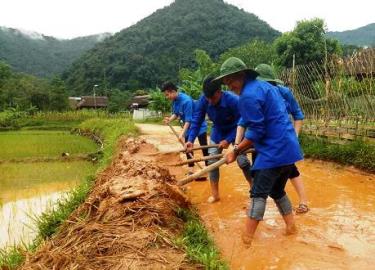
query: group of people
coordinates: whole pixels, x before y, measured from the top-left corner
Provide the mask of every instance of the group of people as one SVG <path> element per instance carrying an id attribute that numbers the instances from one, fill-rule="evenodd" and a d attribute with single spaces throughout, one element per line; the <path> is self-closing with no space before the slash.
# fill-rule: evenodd
<path id="1" fill-rule="evenodd" d="M 218 154 L 232 145 L 231 149 L 224 155 L 228 164 L 236 160 L 250 187 L 250 204 L 248 209 L 244 232 L 242 238 L 245 244 L 250 244 L 259 222 L 263 219 L 268 195 L 273 199 L 286 224 L 286 234 L 293 234 L 296 230 L 291 203 L 285 191 L 286 180 L 290 179 L 298 194 L 300 202 L 296 209 L 296 213 L 305 213 L 309 210 L 303 183 L 295 163 L 303 158 L 298 139 L 304 117 L 301 109 L 289 88 L 285 87 L 283 82 L 277 79 L 271 66 L 264 64 L 260 64 L 254 69 L 248 68 L 240 58 L 230 57 L 222 64 L 219 77 L 208 76 L 203 82 L 203 92 L 200 98 L 196 101 L 178 89 L 173 83 L 167 82 L 162 86 L 162 90 L 167 98 L 172 101 L 172 116 L 164 118 L 164 122 L 168 123 L 179 118 L 182 124 L 182 130 L 178 138 L 184 142 L 188 153 L 192 153 L 193 143 L 197 137 L 201 145 L 207 144 L 207 124 L 205 120 L 206 114 L 213 124 L 210 134 L 210 143 L 219 145 L 202 152 L 205 156 Z M 220 200 L 219 189 L 219 169 L 215 169 L 209 172 L 211 195 L 208 199 L 209 204 Z M 252 163 L 244 152 L 253 146 L 256 152 L 252 154 Z M 208 165 L 218 161 L 210 158 L 205 164 Z M 220 88 L 224 83 L 230 91 L 224 91 Z M 193 163 L 191 163 L 189 173 L 192 173 Z"/>

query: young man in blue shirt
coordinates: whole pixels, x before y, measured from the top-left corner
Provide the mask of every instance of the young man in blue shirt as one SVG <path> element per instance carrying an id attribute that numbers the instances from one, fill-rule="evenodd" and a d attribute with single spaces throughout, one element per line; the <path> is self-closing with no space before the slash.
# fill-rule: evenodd
<path id="1" fill-rule="evenodd" d="M 215 155 L 221 153 L 223 149 L 228 148 L 229 144 L 233 144 L 236 133 L 237 123 L 240 117 L 238 109 L 238 104 L 239 100 L 237 96 L 228 91 L 222 91 L 219 83 L 212 81 L 214 77 L 209 77 L 204 81 L 203 90 L 204 95 L 199 98 L 197 108 L 194 112 L 191 127 L 191 131 L 187 140 L 186 147 L 188 150 L 192 148 L 195 139 L 207 114 L 213 125 L 210 136 L 210 144 L 219 144 L 219 148 L 209 148 L 209 155 Z M 215 169 L 209 173 L 211 191 L 211 195 L 208 199 L 208 203 L 214 203 L 220 199 L 219 192 L 219 177 L 220 179 L 219 169 Z M 251 165 L 245 154 L 237 156 L 237 161 L 244 174 L 247 181 L 251 184 Z M 210 165 L 218 160 L 210 160 L 209 163 Z"/>
<path id="2" fill-rule="evenodd" d="M 178 138 L 182 143 L 186 142 L 190 132 L 190 128 L 194 110 L 195 110 L 196 106 L 196 102 L 189 96 L 184 93 L 178 91 L 176 85 L 171 82 L 167 82 L 162 85 L 162 90 L 167 99 L 172 100 L 172 115 L 164 118 L 164 123 L 167 124 L 171 122 L 176 119 L 180 119 L 183 126 Z M 198 132 L 198 140 L 200 145 L 207 145 L 207 123 L 204 121 L 201 127 Z M 189 174 L 192 174 L 193 172 L 194 163 L 189 163 Z M 208 149 L 202 149 L 203 156 L 208 156 Z M 190 155 L 186 153 L 187 159 L 191 159 L 193 153 Z"/>
<path id="3" fill-rule="evenodd" d="M 284 84 L 281 80 L 277 79 L 274 72 L 272 67 L 266 64 L 260 64 L 254 70 L 259 73 L 258 80 L 266 81 L 271 84 L 277 87 L 285 103 L 288 113 L 292 116 L 293 120 L 293 124 L 297 137 L 298 137 L 302 127 L 304 115 L 298 103 L 294 97 L 291 90 L 283 85 Z M 307 198 L 303 182 L 297 167 L 294 165 L 293 169 L 291 173 L 290 178 L 291 182 L 297 193 L 299 197 L 299 204 L 296 210 L 296 214 L 302 214 L 308 212 L 309 210 L 307 203 Z M 242 120 L 240 120 L 238 126 L 236 138 L 236 143 L 240 143 L 243 137 L 244 131 L 244 127 L 242 127 Z M 255 155 L 253 153 L 253 163 L 255 159 Z"/>
<path id="4" fill-rule="evenodd" d="M 221 81 L 239 96 L 239 109 L 244 125 L 247 129 L 245 133 L 245 137 L 237 147 L 226 154 L 227 163 L 233 162 L 240 153 L 253 145 L 258 154 L 252 168 L 254 175 L 251 191 L 251 204 L 245 224 L 245 231 L 242 238 L 245 244 L 250 244 L 259 223 L 263 218 L 265 210 L 267 197 L 270 196 L 275 202 L 286 224 L 286 234 L 296 233 L 296 228 L 290 201 L 284 189 L 287 181 L 292 171 L 294 163 L 303 159 L 302 153 L 292 124 L 289 118 L 285 103 L 276 87 L 266 82 L 255 79 L 258 73 L 252 69 L 248 69 L 241 59 L 230 57 L 221 66 L 220 75 L 216 80 Z"/>

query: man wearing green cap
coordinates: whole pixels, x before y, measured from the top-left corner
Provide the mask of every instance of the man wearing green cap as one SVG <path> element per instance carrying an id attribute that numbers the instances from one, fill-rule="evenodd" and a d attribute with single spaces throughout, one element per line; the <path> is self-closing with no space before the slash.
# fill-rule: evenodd
<path id="1" fill-rule="evenodd" d="M 258 80 L 266 81 L 275 86 L 276 86 L 279 91 L 285 102 L 288 113 L 292 116 L 294 128 L 297 135 L 298 136 L 302 127 L 304 116 L 302 111 L 298 103 L 294 97 L 291 90 L 284 86 L 284 82 L 276 78 L 273 68 L 269 65 L 265 64 L 260 64 L 254 70 L 259 73 Z M 296 190 L 299 197 L 299 204 L 296 210 L 296 214 L 301 214 L 305 213 L 309 211 L 307 204 L 307 198 L 304 186 L 297 167 L 295 165 L 290 176 L 291 182 Z M 241 119 L 238 124 L 239 126 L 237 130 L 236 143 L 239 144 L 243 137 L 244 131 L 244 126 L 243 128 Z M 253 163 L 256 157 L 253 154 Z"/>
<path id="2" fill-rule="evenodd" d="M 233 162 L 239 154 L 253 145 L 258 154 L 252 168 L 254 175 L 251 191 L 251 202 L 246 220 L 243 240 L 246 244 L 250 244 L 259 223 L 263 218 L 265 210 L 267 197 L 270 196 L 274 201 L 286 224 L 286 234 L 296 233 L 296 229 L 290 201 L 284 189 L 287 181 L 290 176 L 295 162 L 304 159 L 292 124 L 289 118 L 285 103 L 276 87 L 264 81 L 255 79 L 259 74 L 254 70 L 247 68 L 243 61 L 235 57 L 231 57 L 225 61 L 221 67 L 220 74 L 216 79 L 222 82 L 239 96 L 239 109 L 243 123 L 246 128 L 245 137 L 238 146 L 226 154 L 227 163 Z"/>
<path id="3" fill-rule="evenodd" d="M 219 148 L 208 148 L 209 155 L 215 155 L 220 154 L 223 150 L 228 148 L 234 141 L 236 134 L 237 123 L 240 117 L 238 106 L 239 100 L 238 96 L 229 91 L 222 91 L 220 82 L 213 82 L 213 77 L 209 76 L 204 80 L 203 87 L 203 94 L 199 99 L 191 121 L 191 131 L 187 140 L 186 146 L 187 150 L 191 150 L 194 141 L 206 116 L 207 115 L 213 124 L 210 136 L 210 144 L 219 144 Z M 220 173 L 218 168 L 209 172 L 211 195 L 208 199 L 209 204 L 220 200 L 219 189 L 219 185 Z M 251 184 L 251 165 L 246 155 L 242 154 L 237 156 L 237 162 L 249 184 Z M 218 160 L 212 159 L 207 164 L 211 164 Z"/>

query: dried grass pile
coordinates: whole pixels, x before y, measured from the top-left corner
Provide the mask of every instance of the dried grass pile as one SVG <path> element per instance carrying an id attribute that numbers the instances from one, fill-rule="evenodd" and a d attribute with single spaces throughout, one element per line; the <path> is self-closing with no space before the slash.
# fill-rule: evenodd
<path id="1" fill-rule="evenodd" d="M 122 151 L 110 166 L 97 179 L 94 187 L 84 204 L 79 207 L 62 226 L 58 234 L 43 244 L 36 253 L 28 256 L 22 269 L 146 269 L 196 269 L 201 267 L 188 262 L 185 252 L 171 241 L 181 232 L 183 224 L 174 211 L 179 207 L 184 206 L 188 203 L 184 195 L 172 186 L 176 181 L 167 170 L 158 166 L 152 161 L 143 160 L 141 155 L 135 155 L 144 142 L 132 139 L 128 139 L 121 144 Z"/>

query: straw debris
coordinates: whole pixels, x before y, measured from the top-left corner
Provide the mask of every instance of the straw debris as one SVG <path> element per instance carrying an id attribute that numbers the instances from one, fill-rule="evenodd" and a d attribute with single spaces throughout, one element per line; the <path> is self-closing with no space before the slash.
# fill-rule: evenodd
<path id="1" fill-rule="evenodd" d="M 121 142 L 121 151 L 109 167 L 99 175 L 93 188 L 85 203 L 75 210 L 56 235 L 47 241 L 33 254 L 28 254 L 25 262 L 21 269 L 104 269 L 196 269 L 202 267 L 188 261 L 184 250 L 174 244 L 173 240 L 182 231 L 183 223 L 176 215 L 176 208 L 188 206 L 188 201 L 184 194 L 175 186 L 176 179 L 169 174 L 168 170 L 158 166 L 154 161 L 144 160 L 139 150 L 145 142 L 134 139 L 128 139 Z"/>

